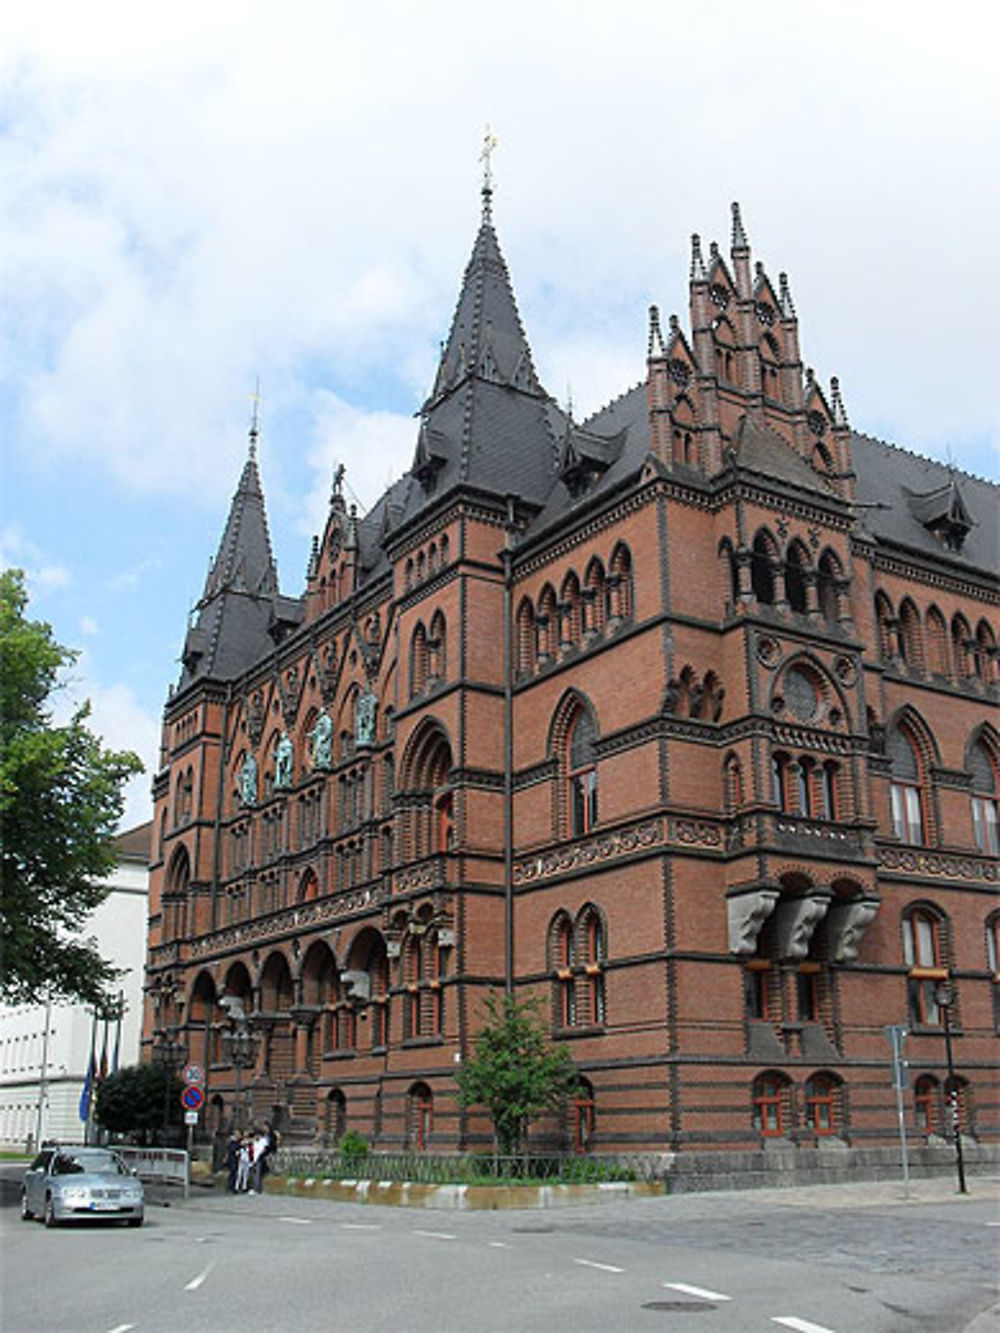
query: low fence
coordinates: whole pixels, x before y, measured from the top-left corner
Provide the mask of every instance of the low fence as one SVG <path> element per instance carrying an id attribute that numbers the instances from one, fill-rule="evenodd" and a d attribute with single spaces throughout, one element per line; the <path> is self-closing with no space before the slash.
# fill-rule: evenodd
<path id="1" fill-rule="evenodd" d="M 271 1162 L 275 1174 L 323 1178 L 403 1182 L 429 1184 L 525 1181 L 570 1184 L 663 1180 L 669 1160 L 658 1154 L 613 1155 L 591 1157 L 575 1154 L 524 1155 L 401 1153 L 375 1152 L 360 1154 L 290 1148 L 278 1150 Z"/>
<path id="2" fill-rule="evenodd" d="M 162 1183 L 183 1188 L 184 1198 L 188 1197 L 190 1182 L 190 1160 L 187 1151 L 167 1148 L 115 1145 L 114 1149 L 143 1181 Z"/>

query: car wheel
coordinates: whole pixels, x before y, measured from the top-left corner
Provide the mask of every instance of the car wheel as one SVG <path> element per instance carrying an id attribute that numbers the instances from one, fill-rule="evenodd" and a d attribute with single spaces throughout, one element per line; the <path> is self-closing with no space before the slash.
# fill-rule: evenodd
<path id="1" fill-rule="evenodd" d="M 140 1216 L 127 1219 L 128 1226 L 133 1227 L 141 1227 L 145 1218 L 141 1215 Z"/>
<path id="2" fill-rule="evenodd" d="M 47 1195 L 45 1200 L 44 1219 L 45 1226 L 51 1229 L 58 1225 L 58 1220 L 55 1214 L 53 1202 L 51 1195 Z"/>
<path id="3" fill-rule="evenodd" d="M 33 1214 L 29 1208 L 28 1209 L 26 1191 L 22 1190 L 20 1202 L 20 1215 L 22 1221 L 29 1221 L 33 1220 Z"/>

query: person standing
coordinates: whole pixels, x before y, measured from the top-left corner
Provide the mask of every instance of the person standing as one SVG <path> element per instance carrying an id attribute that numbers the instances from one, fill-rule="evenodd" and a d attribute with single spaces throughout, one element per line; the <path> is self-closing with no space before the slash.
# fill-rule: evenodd
<path id="1" fill-rule="evenodd" d="M 227 1192 L 235 1193 L 241 1146 L 240 1136 L 234 1127 L 230 1133 L 226 1148 L 225 1160 L 227 1171 Z"/>

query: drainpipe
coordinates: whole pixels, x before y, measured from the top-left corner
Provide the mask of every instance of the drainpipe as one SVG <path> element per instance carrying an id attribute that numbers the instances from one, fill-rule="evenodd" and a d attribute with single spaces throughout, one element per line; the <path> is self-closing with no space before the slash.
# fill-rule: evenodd
<path id="1" fill-rule="evenodd" d="M 514 528 L 514 496 L 508 496 L 505 542 L 501 555 L 503 566 L 503 678 L 504 704 L 504 881 L 505 903 L 505 994 L 512 997 L 514 988 L 514 905 L 513 882 L 513 703 L 511 654 L 512 650 L 512 555 Z"/>

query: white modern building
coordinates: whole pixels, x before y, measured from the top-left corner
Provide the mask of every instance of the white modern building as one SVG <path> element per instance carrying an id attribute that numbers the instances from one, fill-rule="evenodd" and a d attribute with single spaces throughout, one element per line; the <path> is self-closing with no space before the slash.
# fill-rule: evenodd
<path id="1" fill-rule="evenodd" d="M 108 1069 L 138 1063 L 139 1058 L 147 921 L 148 877 L 152 822 L 121 833 L 115 840 L 118 865 L 109 880 L 109 894 L 87 921 L 82 934 L 96 938 L 100 954 L 123 972 L 119 985 L 122 1002 L 122 1021 L 96 1019 L 92 1007 L 77 1003 L 59 1002 L 14 1006 L 0 1005 L 0 1146 L 23 1148 L 48 1138 L 82 1142 L 86 1128 L 79 1115 L 82 1093 L 92 1053 Z"/>

